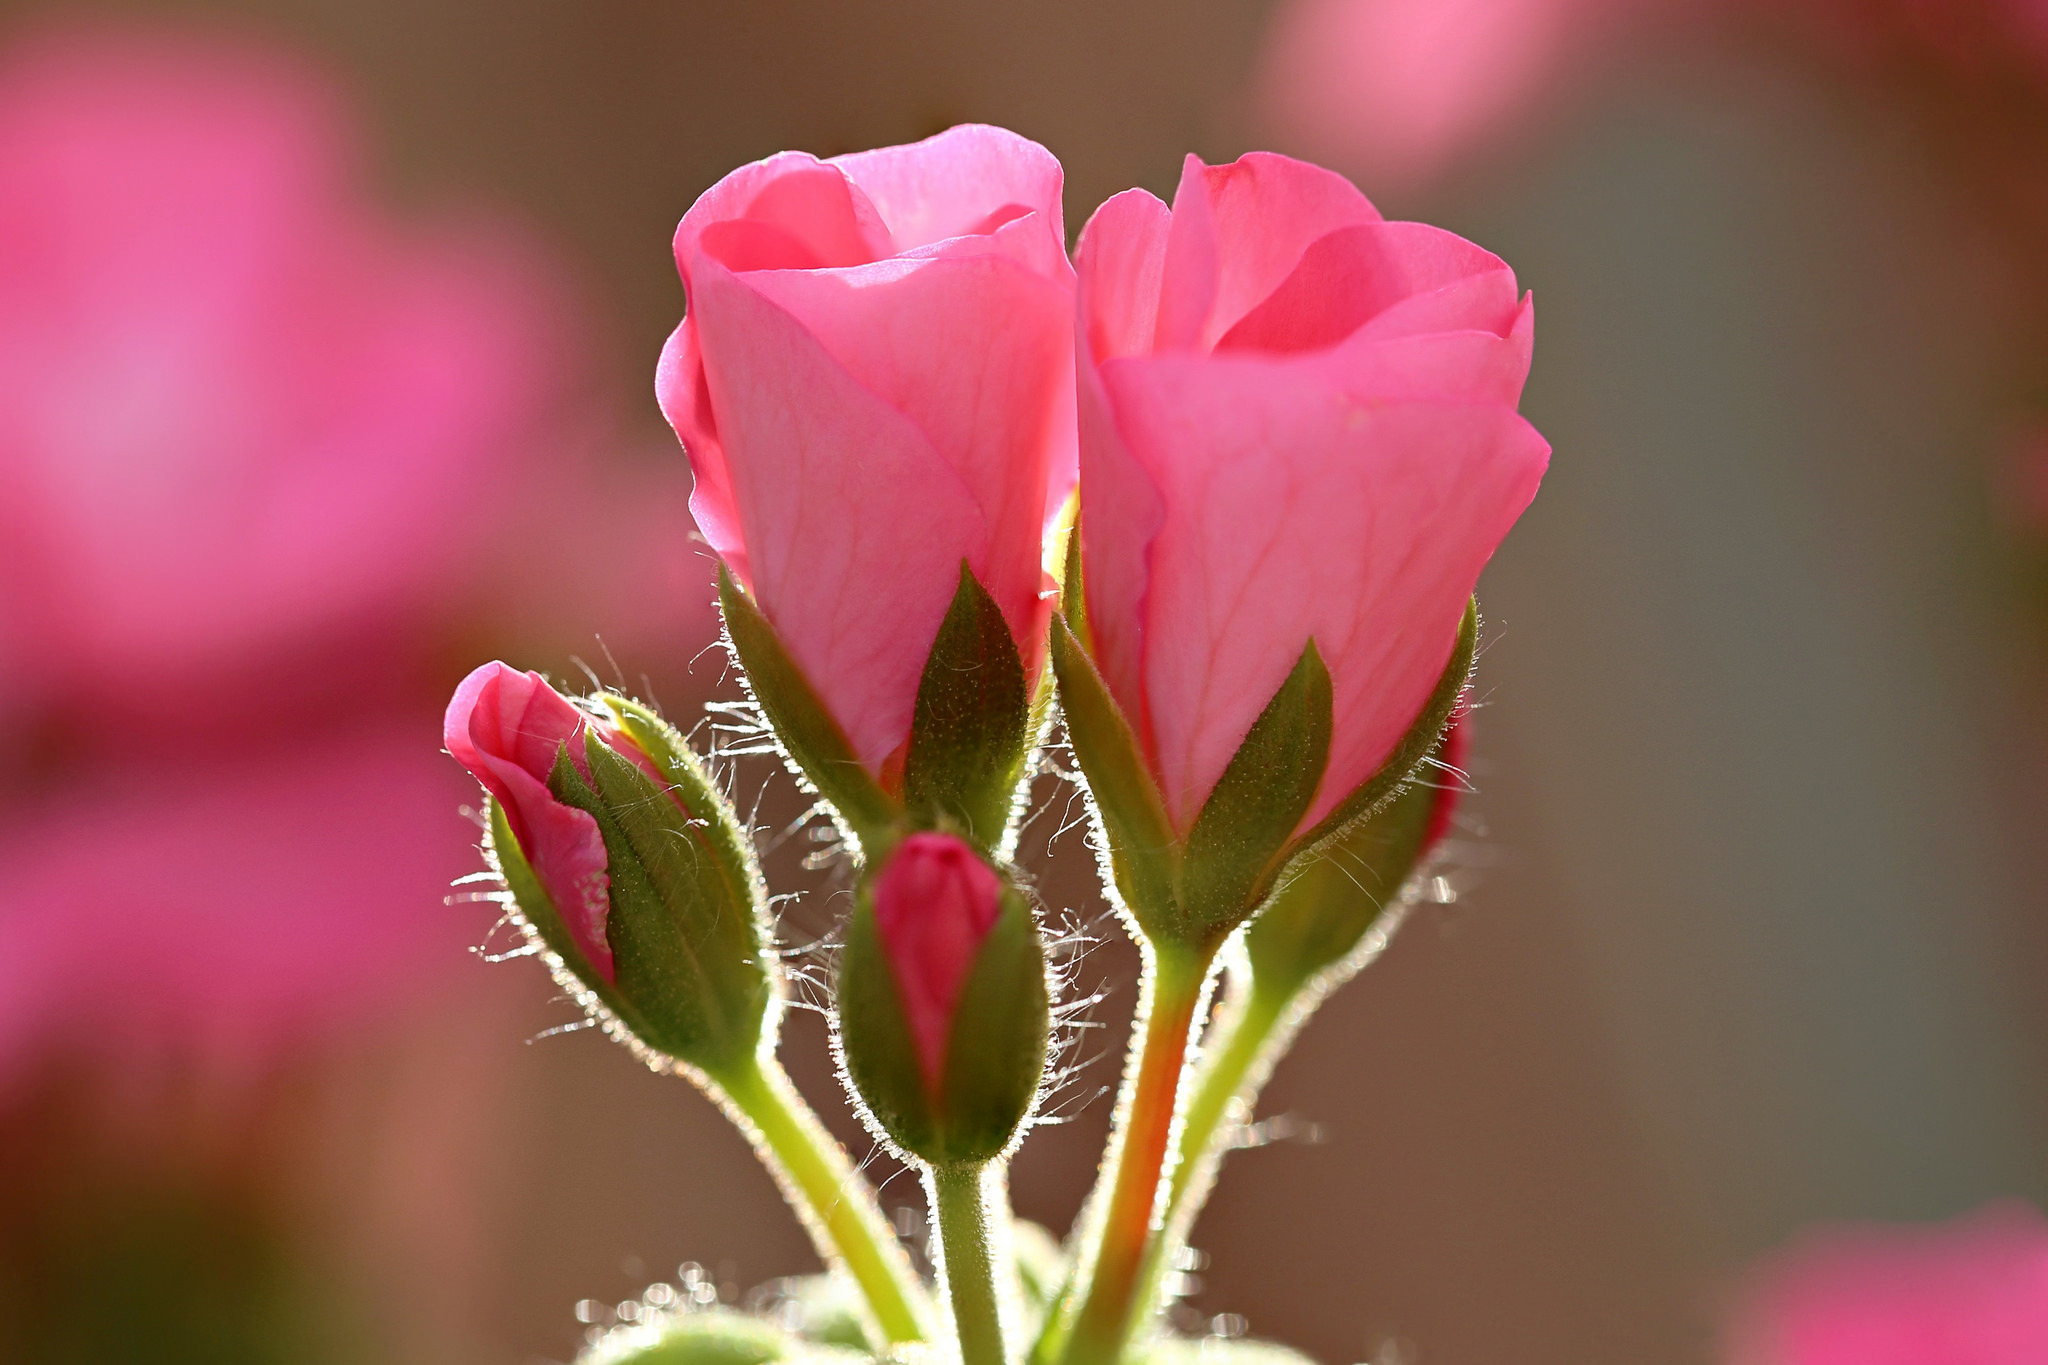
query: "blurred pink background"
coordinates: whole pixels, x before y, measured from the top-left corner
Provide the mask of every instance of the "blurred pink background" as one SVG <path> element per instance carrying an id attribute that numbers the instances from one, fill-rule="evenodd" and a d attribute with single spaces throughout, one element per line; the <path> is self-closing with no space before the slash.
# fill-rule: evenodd
<path id="1" fill-rule="evenodd" d="M 731 165 L 789 146 L 831 154 L 988 119 L 1042 140 L 1067 164 L 1070 222 L 1130 183 L 1169 192 L 1185 150 L 1219 161 L 1258 146 L 1329 160 L 1394 216 L 1427 217 L 1500 252 L 1538 296 L 1541 328 L 1527 411 L 1557 447 L 1551 479 L 1487 577 L 1483 700 L 1454 891 L 1319 1016 L 1268 1092 L 1295 1137 L 1234 1158 L 1205 1221 L 1189 1321 L 1227 1312 L 1334 1365 L 1704 1365 L 1754 1347 L 1775 1249 L 1835 1222 L 1920 1225 L 2048 1198 L 2048 1016 L 2043 1015 L 2048 431 L 2048 9 L 2019 0 L 1202 0 L 1190 5 L 528 3 L 248 0 L 118 6 L 0 3 L 0 1161 L 0 1360 L 566 1362 L 581 1341 L 578 1300 L 618 1301 L 692 1260 L 735 1289 L 812 1267 L 803 1237 L 710 1106 L 573 1023 L 534 964 L 484 962 L 495 910 L 449 889 L 476 866 L 473 789 L 436 749 L 439 705 L 483 658 L 624 683 L 687 724 L 726 680 L 681 457 L 652 403 L 652 360 L 682 305 L 666 247 L 682 209 Z M 1021 1212 L 1064 1228 L 1101 1137 L 1134 960 L 1112 941 L 1086 967 L 1114 991 L 1064 1125 L 1034 1137 L 1013 1176 Z M 798 1014 L 786 1046 L 797 1079 L 865 1153 L 834 1093 L 819 1023 Z M 1091 862 L 1069 834 L 1044 889 L 1053 904 L 1096 917 Z M 803 808 L 787 780 L 763 763 L 741 775 L 771 829 Z M 798 943 L 834 913 L 821 891 L 787 910 Z M 792 840 L 772 871 L 813 889 Z"/>

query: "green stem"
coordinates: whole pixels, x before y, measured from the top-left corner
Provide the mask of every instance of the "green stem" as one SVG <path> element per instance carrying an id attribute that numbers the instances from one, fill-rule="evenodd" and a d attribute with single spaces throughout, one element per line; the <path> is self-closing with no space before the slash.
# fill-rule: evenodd
<path id="1" fill-rule="evenodd" d="M 964 1163 L 928 1169 L 927 1181 L 933 1214 L 939 1235 L 939 1276 L 949 1300 L 961 1365 L 1005 1365 L 1003 1317 L 996 1277 L 997 1254 L 990 1215 L 989 1176 L 997 1171 L 996 1163 Z"/>
<path id="2" fill-rule="evenodd" d="M 1186 1241 L 1215 1181 L 1225 1152 L 1224 1133 L 1252 1116 L 1258 1093 L 1308 1013 L 1289 1009 L 1302 992 L 1263 989 L 1257 980 L 1236 993 L 1215 1024 L 1215 1046 L 1205 1049 L 1179 1135 L 1162 1230 L 1149 1247 L 1139 1281 L 1140 1292 L 1149 1301 L 1158 1303 L 1166 1274 Z"/>
<path id="3" fill-rule="evenodd" d="M 710 1079 L 809 1233 L 822 1260 L 850 1275 L 862 1293 L 877 1341 L 890 1344 L 927 1339 L 925 1292 L 869 1187 L 773 1058 L 762 1058 L 731 1073 Z"/>
<path id="4" fill-rule="evenodd" d="M 1114 1135 L 1090 1207 L 1092 1211 L 1077 1266 L 1078 1305 L 1055 1324 L 1041 1345 L 1041 1358 L 1056 1358 L 1066 1365 L 1114 1365 L 1146 1306 L 1139 1302 L 1140 1271 L 1157 1228 L 1171 1159 L 1185 1062 L 1209 987 L 1216 946 L 1148 945 L 1149 969 L 1135 1027 L 1133 1061 L 1127 1069 Z"/>

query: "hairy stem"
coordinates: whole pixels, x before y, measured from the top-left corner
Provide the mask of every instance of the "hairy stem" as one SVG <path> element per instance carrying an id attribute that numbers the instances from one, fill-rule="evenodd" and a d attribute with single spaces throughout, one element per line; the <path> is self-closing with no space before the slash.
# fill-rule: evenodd
<path id="1" fill-rule="evenodd" d="M 1193 1035 L 1207 997 L 1215 946 L 1148 945 L 1148 969 L 1111 1145 L 1093 1195 L 1069 1299 L 1041 1342 L 1039 1358 L 1069 1365 L 1113 1365 L 1150 1304 L 1139 1297 L 1141 1268 L 1158 1226 L 1173 1154 L 1183 1074 Z"/>
<path id="2" fill-rule="evenodd" d="M 1256 980 L 1234 997 L 1216 1021 L 1213 1046 L 1208 1047 L 1197 1071 L 1178 1138 L 1161 1231 L 1149 1246 L 1138 1282 L 1143 1301 L 1159 1302 L 1165 1277 L 1186 1241 L 1217 1177 L 1231 1130 L 1250 1119 L 1260 1090 L 1303 1023 L 1306 1012 L 1289 1008 L 1302 993 L 1262 989 Z"/>
<path id="3" fill-rule="evenodd" d="M 818 1253 L 828 1266 L 845 1271 L 861 1291 L 874 1340 L 887 1344 L 925 1340 L 929 1310 L 925 1294 L 906 1255 L 882 1213 L 873 1192 L 773 1058 L 764 1058 L 712 1082 L 811 1236 Z"/>
<path id="4" fill-rule="evenodd" d="M 1005 1365 L 1002 1298 L 996 1278 L 1000 1256 L 991 1215 L 992 1177 L 1000 1174 L 996 1163 L 965 1163 L 928 1169 L 927 1182 L 933 1215 L 938 1230 L 939 1274 L 949 1302 L 961 1365 Z"/>

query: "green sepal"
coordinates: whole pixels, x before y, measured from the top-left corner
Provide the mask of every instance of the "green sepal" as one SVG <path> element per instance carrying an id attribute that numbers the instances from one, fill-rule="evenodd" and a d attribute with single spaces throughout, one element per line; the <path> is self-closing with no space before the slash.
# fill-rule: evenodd
<path id="1" fill-rule="evenodd" d="M 957 590 L 926 661 L 917 696 L 904 777 L 904 801 L 913 823 L 956 829 L 986 851 L 1001 847 L 1014 811 L 1032 734 L 1032 703 L 1019 649 L 1001 609 L 963 561 Z"/>
<path id="2" fill-rule="evenodd" d="M 1077 500 L 1068 526 L 1060 580 L 1060 613 L 1083 650 L 1093 654 L 1094 642 L 1086 607 L 1084 583 L 1081 526 Z"/>
<path id="3" fill-rule="evenodd" d="M 1327 766 L 1333 727 L 1333 693 L 1328 671 L 1312 638 L 1293 668 L 1250 729 L 1210 793 L 1187 836 L 1182 867 L 1180 929 L 1183 937 L 1196 942 L 1228 934 L 1254 912 L 1267 895 L 1291 848 L 1292 835 L 1311 804 Z"/>
<path id="4" fill-rule="evenodd" d="M 1021 894 L 1006 892 L 1003 911 L 984 940 L 964 988 L 948 1043 L 943 1102 L 946 1153 L 937 1162 L 978 1163 L 1000 1156 L 1012 1147 L 1035 1103 L 1043 1081 L 1049 1042 L 1050 1003 L 1043 946 L 1034 917 Z"/>
<path id="5" fill-rule="evenodd" d="M 1312 980 L 1350 960 L 1387 909 L 1398 902 L 1418 859 L 1441 793 L 1417 779 L 1404 786 L 1393 799 L 1325 845 L 1317 854 L 1297 862 L 1245 933 L 1245 949 L 1256 990 L 1289 998 Z"/>
<path id="6" fill-rule="evenodd" d="M 858 1097 L 874 1127 L 903 1150 L 913 1152 L 937 1147 L 938 1122 L 933 1098 L 923 1076 L 916 1044 L 898 993 L 873 911 L 863 896 L 849 918 L 834 985 L 835 1043 L 851 1093 Z"/>
<path id="7" fill-rule="evenodd" d="M 725 863 L 709 822 L 688 816 L 642 769 L 586 730 L 585 755 L 592 779 L 586 784 L 563 747 L 548 782 L 555 797 L 594 816 L 606 847 L 610 888 L 606 935 L 614 960 L 613 992 L 630 1005 L 633 1032 L 648 1048 L 716 1075 L 746 1064 L 757 1054 L 776 985 L 769 966 L 766 925 L 754 890 Z"/>
<path id="8" fill-rule="evenodd" d="M 1005 892 L 1003 909 L 977 952 L 949 1035 L 945 1070 L 939 1094 L 928 1085 L 871 906 L 863 896 L 850 918 L 836 982 L 837 1046 L 850 1086 L 879 1132 L 904 1152 L 934 1166 L 984 1162 L 1010 1150 L 1036 1100 L 1044 1070 L 1049 1034 L 1049 1001 L 1042 945 L 1030 909 L 1013 889 Z"/>
<path id="9" fill-rule="evenodd" d="M 721 562 L 719 569 L 719 598 L 727 633 L 745 673 L 747 685 L 794 769 L 831 805 L 844 830 L 860 842 L 867 857 L 877 857 L 892 840 L 903 810 L 858 759 L 838 722 L 831 716 L 752 599 Z"/>
<path id="10" fill-rule="evenodd" d="M 777 1362 L 819 1361 L 840 1365 L 856 1365 L 864 1356 L 803 1340 L 763 1318 L 716 1308 L 663 1312 L 646 1322 L 612 1329 L 578 1357 L 578 1365 L 773 1365 Z"/>
<path id="11" fill-rule="evenodd" d="M 1442 739 L 1472 674 L 1476 654 L 1479 620 L 1477 600 L 1469 599 L 1448 663 L 1418 717 L 1377 772 L 1344 800 L 1332 812 L 1297 841 L 1292 852 L 1315 851 L 1389 800 Z"/>
<path id="12" fill-rule="evenodd" d="M 1122 903 L 1147 933 L 1168 932 L 1174 919 L 1179 873 L 1178 845 L 1162 797 L 1142 755 L 1135 735 L 1093 661 L 1076 639 L 1065 617 L 1055 614 L 1051 627 L 1050 656 L 1058 683 L 1061 709 L 1068 739 L 1086 779 L 1092 803 L 1101 820 L 1112 874 Z"/>
<path id="13" fill-rule="evenodd" d="M 585 992 L 631 1031 L 638 1021 L 634 1013 L 596 969 L 575 940 L 549 894 L 542 887 L 510 826 L 503 807 L 495 798 L 486 797 L 490 835 L 489 854 L 511 894 L 518 917 L 538 935 L 544 947 L 558 958 L 570 979 L 558 978 L 565 988 Z"/>

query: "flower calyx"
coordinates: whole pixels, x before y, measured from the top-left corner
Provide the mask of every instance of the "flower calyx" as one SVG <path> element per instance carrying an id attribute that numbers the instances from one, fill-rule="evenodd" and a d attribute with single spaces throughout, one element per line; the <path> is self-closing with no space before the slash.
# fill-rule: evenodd
<path id="1" fill-rule="evenodd" d="M 1185 831 L 1176 828 L 1135 732 L 1067 617 L 1055 616 L 1050 652 L 1067 733 L 1091 793 L 1122 905 L 1150 940 L 1212 949 L 1262 908 L 1291 864 L 1328 846 L 1391 801 L 1442 737 L 1470 677 L 1479 621 L 1475 602 L 1468 606 L 1444 671 L 1422 710 L 1378 770 L 1307 831 L 1298 827 L 1313 805 L 1328 762 L 1333 727 L 1330 677 L 1313 638 L 1255 722 Z"/>
<path id="2" fill-rule="evenodd" d="M 987 853 L 1002 851 L 1011 839 L 1031 752 L 1042 730 L 1049 689 L 1032 685 L 1009 622 L 991 594 L 963 561 L 958 587 L 925 661 L 916 695 L 910 735 L 903 749 L 876 773 L 857 757 L 844 732 L 747 591 L 721 567 L 720 600 L 732 649 L 744 669 L 750 690 L 792 769 L 818 792 L 864 858 L 878 860 L 905 835 L 922 830 L 952 831 Z"/>

